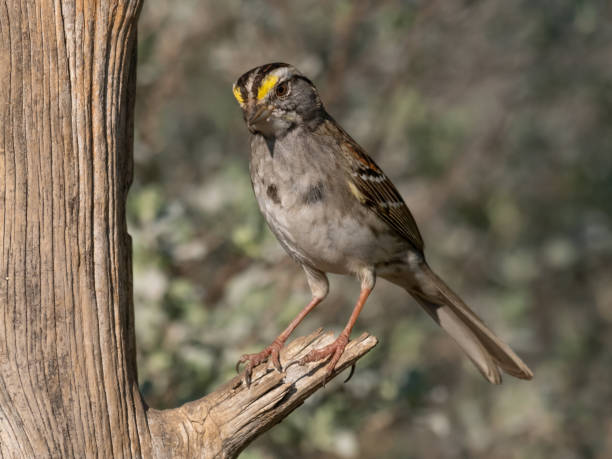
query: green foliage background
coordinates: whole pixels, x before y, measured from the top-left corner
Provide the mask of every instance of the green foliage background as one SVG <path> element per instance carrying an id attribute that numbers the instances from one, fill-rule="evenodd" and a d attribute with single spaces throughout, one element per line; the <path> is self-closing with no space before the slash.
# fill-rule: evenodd
<path id="1" fill-rule="evenodd" d="M 507 378 L 500 388 L 488 385 L 455 346 L 404 292 L 380 280 L 353 333 L 368 331 L 379 337 L 380 345 L 361 361 L 350 384 L 334 381 L 243 453 L 243 458 L 606 458 L 612 450 L 612 10 L 607 1 L 387 1 L 371 2 L 147 0 L 140 21 L 134 184 L 129 197 L 129 227 L 134 239 L 134 273 L 139 375 L 149 405 L 168 408 L 198 397 L 234 375 L 233 365 L 242 353 L 257 351 L 270 342 L 310 298 L 301 270 L 283 252 L 265 226 L 252 195 L 248 173 L 248 133 L 231 92 L 231 83 L 249 68 L 271 61 L 292 62 L 316 82 L 328 109 L 390 175 L 412 209 L 424 236 L 430 263 L 532 367 L 536 379 L 528 383 Z M 331 276 L 331 295 L 296 331 L 303 335 L 320 326 L 340 330 L 359 292 L 356 280 Z"/>

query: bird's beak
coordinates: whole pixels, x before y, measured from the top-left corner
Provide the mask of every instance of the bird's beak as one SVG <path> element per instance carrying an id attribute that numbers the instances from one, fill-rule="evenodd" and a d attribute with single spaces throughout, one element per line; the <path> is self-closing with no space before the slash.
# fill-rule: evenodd
<path id="1" fill-rule="evenodd" d="M 255 108 L 255 112 L 247 118 L 247 123 L 249 127 L 253 128 L 259 123 L 268 119 L 271 114 L 271 109 L 266 105 L 262 105 Z"/>

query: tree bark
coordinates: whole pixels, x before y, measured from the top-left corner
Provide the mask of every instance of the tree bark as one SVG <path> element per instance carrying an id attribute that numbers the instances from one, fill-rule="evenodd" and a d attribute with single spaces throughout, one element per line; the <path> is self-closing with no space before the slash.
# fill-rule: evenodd
<path id="1" fill-rule="evenodd" d="M 149 410 L 139 394 L 136 371 L 130 240 L 126 226 L 125 205 L 132 174 L 133 115 L 136 71 L 136 23 L 142 2 L 135 0 L 16 0 L 0 3 L 0 457 L 235 457 L 250 441 L 289 413 L 322 383 L 322 372 L 309 367 L 291 367 L 285 375 L 258 368 L 253 386 L 247 390 L 236 379 L 209 396 L 171 411 Z M 340 364 L 349 365 L 375 345 L 373 336 L 354 341 Z M 283 351 L 288 360 L 309 340 L 304 338 Z M 310 348 L 329 338 L 328 334 L 310 338 Z"/>
<path id="2" fill-rule="evenodd" d="M 325 384 L 326 371 L 325 362 L 316 362 L 302 367 L 295 365 L 286 365 L 285 362 L 293 362 L 304 356 L 313 349 L 322 347 L 334 341 L 332 332 L 324 333 L 319 330 L 308 336 L 297 338 L 281 350 L 281 360 L 285 365 L 283 374 L 263 365 L 256 368 L 253 374 L 253 381 L 250 388 L 246 388 L 239 375 L 212 393 L 201 399 L 184 405 L 176 409 L 160 411 L 148 410 L 149 429 L 153 438 L 153 447 L 156 457 L 213 457 L 232 458 L 237 456 L 252 440 L 278 423 L 302 403 L 308 397 Z M 377 339 L 367 333 L 349 343 L 334 372 L 334 377 L 357 360 L 377 344 Z"/>

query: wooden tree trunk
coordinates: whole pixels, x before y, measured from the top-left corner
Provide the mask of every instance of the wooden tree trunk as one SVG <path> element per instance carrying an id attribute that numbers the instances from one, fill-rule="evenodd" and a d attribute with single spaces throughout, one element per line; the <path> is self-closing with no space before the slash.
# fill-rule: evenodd
<path id="1" fill-rule="evenodd" d="M 286 416 L 323 382 L 323 374 L 314 367 L 293 367 L 286 375 L 260 368 L 250 390 L 242 386 L 239 377 L 201 400 L 167 411 L 149 410 L 139 394 L 136 371 L 131 272 L 131 243 L 126 227 L 125 202 L 132 175 L 133 112 L 136 70 L 136 25 L 141 2 L 137 0 L 7 0 L 0 5 L 0 457 L 8 457 L 234 457 L 250 440 Z M 286 360 L 332 338 L 328 335 L 314 335 L 292 343 L 283 355 Z M 375 345 L 374 337 L 365 337 L 352 343 L 341 363 L 345 368 Z"/>
<path id="2" fill-rule="evenodd" d="M 139 1 L 8 1 L 0 7 L 0 107 L 2 119 L 0 134 L 0 187 L 2 223 L 0 297 L 3 321 L 0 330 L 0 442 L 2 454 L 29 457 L 67 457 L 96 453 L 106 457 L 146 454 L 151 442 L 145 437 L 147 416 L 137 388 L 132 308 L 130 246 L 125 217 L 125 201 L 131 177 L 132 109 L 134 103 L 136 24 Z"/>

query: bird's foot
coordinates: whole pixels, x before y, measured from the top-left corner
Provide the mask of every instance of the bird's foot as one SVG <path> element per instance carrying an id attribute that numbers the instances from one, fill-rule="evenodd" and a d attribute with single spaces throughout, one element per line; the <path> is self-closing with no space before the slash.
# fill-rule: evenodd
<path id="1" fill-rule="evenodd" d="M 245 382 L 247 387 L 250 387 L 252 372 L 256 366 L 269 360 L 272 362 L 277 371 L 281 372 L 282 368 L 280 362 L 280 350 L 284 343 L 277 339 L 273 343 L 260 352 L 252 354 L 245 354 L 241 356 L 236 365 L 236 371 L 239 372 L 241 364 L 245 363 Z"/>
<path id="2" fill-rule="evenodd" d="M 347 334 L 341 333 L 337 339 L 332 343 L 320 349 L 313 350 L 303 357 L 297 362 L 300 365 L 304 365 L 308 363 L 323 360 L 331 359 L 326 367 L 325 383 L 331 376 L 336 365 L 343 353 L 349 340 Z"/>

